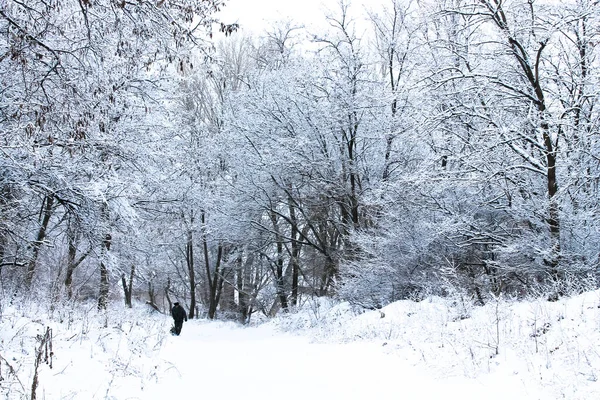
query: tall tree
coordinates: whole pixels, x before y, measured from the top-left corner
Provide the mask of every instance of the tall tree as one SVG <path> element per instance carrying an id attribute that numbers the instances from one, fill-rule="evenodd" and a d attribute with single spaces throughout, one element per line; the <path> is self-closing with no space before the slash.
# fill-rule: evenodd
<path id="1" fill-rule="evenodd" d="M 42 196 L 44 207 L 43 217 L 30 235 L 31 253 L 22 274 L 27 282 L 33 279 L 48 229 L 59 204 L 66 213 L 81 213 L 80 219 L 93 224 L 86 216 L 87 209 L 80 200 L 86 197 L 100 206 L 108 198 L 114 198 L 114 185 L 104 184 L 117 177 L 116 170 L 126 162 L 132 162 L 130 147 L 132 135 L 142 137 L 147 134 L 146 127 L 141 121 L 148 118 L 151 105 L 155 105 L 156 95 L 160 78 L 174 66 L 184 68 L 191 47 L 205 47 L 206 28 L 210 26 L 213 14 L 223 3 L 218 0 L 181 2 L 177 3 L 144 1 L 133 3 L 103 0 L 68 3 L 37 1 L 26 2 L 10 1 L 0 4 L 0 30 L 5 41 L 0 59 L 0 78 L 4 84 L 0 104 L 0 122 L 3 133 L 0 163 L 13 176 L 3 183 L 3 188 L 12 189 L 19 185 L 22 205 L 30 198 Z M 104 248 L 106 231 L 97 231 L 96 243 Z M 10 195 L 6 194 L 4 205 L 10 206 Z M 22 247 L 22 243 L 13 242 L 15 248 Z M 26 223 L 30 230 L 37 225 Z M 56 222 L 65 221 L 56 215 Z M 103 187 L 110 190 L 100 194 Z"/>

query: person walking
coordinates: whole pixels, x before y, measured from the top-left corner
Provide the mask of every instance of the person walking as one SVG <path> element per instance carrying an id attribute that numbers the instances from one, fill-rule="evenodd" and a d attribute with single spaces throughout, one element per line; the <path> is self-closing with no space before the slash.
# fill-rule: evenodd
<path id="1" fill-rule="evenodd" d="M 178 336 L 180 335 L 184 319 L 186 321 L 188 320 L 186 310 L 178 303 L 180 302 L 175 302 L 173 307 L 171 311 L 171 314 L 174 320 L 174 327 L 172 330 L 173 334 Z"/>

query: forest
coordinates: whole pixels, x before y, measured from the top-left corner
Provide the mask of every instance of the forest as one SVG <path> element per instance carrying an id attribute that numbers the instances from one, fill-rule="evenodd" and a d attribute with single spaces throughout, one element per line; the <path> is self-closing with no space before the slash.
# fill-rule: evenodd
<path id="1" fill-rule="evenodd" d="M 247 323 L 254 314 L 272 316 L 292 310 L 308 298 L 329 297 L 374 310 L 398 300 L 463 294 L 481 306 L 500 296 L 518 299 L 539 296 L 554 300 L 598 287 L 600 254 L 600 2 L 596 0 L 389 0 L 384 6 L 365 11 L 344 0 L 328 15 L 319 16 L 328 28 L 314 33 L 291 21 L 282 21 L 253 36 L 215 15 L 227 3 L 220 0 L 5 0 L 0 7 L 0 307 L 25 297 L 58 309 L 67 302 L 93 302 L 100 311 L 113 301 L 130 308 L 135 300 L 166 313 L 175 300 L 184 303 L 190 318 L 229 319 Z"/>

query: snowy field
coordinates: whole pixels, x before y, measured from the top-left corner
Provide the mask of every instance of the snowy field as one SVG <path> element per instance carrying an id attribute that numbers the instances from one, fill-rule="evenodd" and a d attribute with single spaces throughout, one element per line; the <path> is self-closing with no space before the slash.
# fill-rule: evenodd
<path id="1" fill-rule="evenodd" d="M 222 399 L 444 399 L 600 399 L 600 307 L 600 294 L 598 290 L 553 303 L 543 301 L 515 302 L 498 301 L 482 307 L 471 306 L 459 300 L 433 298 L 420 302 L 403 301 L 392 304 L 379 311 L 362 312 L 347 305 L 323 301 L 306 303 L 301 311 L 245 327 L 232 322 L 192 321 L 185 323 L 180 337 L 169 336 L 170 318 L 146 310 L 143 305 L 127 311 L 118 303 L 106 314 L 98 314 L 94 306 L 50 312 L 27 304 L 4 307 L 0 322 L 0 393 L 2 399 L 31 399 L 35 362 L 42 336 L 51 327 L 53 356 L 45 364 L 42 351 L 38 368 L 37 399 L 141 399 L 148 400 L 217 398 Z"/>

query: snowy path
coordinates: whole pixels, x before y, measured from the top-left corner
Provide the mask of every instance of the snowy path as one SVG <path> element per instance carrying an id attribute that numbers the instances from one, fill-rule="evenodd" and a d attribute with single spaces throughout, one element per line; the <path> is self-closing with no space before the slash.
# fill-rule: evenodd
<path id="1" fill-rule="evenodd" d="M 169 337 L 161 353 L 161 358 L 173 366 L 159 373 L 158 381 L 147 385 L 141 394 L 130 398 L 149 400 L 184 399 L 284 399 L 288 400 L 351 399 L 400 399 L 404 400 L 453 399 L 536 399 L 535 394 L 526 392 L 518 377 L 503 376 L 501 381 L 487 382 L 481 380 L 451 379 L 436 379 L 424 370 L 412 367 L 397 356 L 385 354 L 381 344 L 367 343 L 339 344 L 313 344 L 308 338 L 281 333 L 268 326 L 244 329 L 220 324 L 193 321 L 185 324 L 181 337 Z"/>

